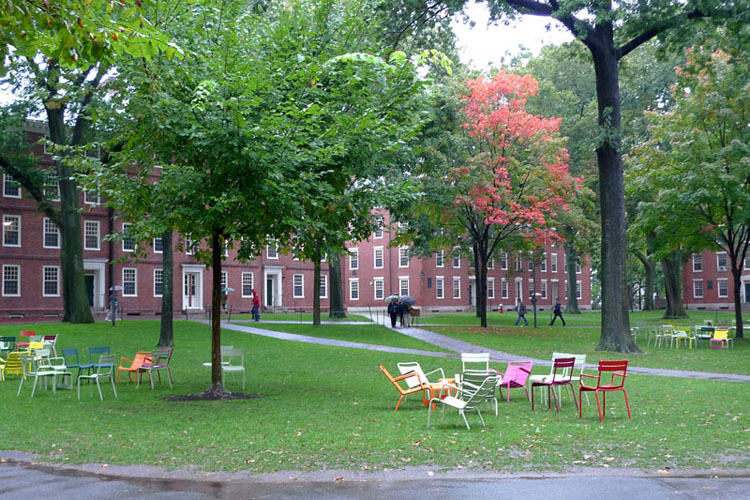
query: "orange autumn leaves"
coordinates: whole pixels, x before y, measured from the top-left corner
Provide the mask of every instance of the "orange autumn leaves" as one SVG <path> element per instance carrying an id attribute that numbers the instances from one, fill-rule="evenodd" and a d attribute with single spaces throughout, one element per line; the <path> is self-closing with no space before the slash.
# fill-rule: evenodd
<path id="1" fill-rule="evenodd" d="M 559 132 L 560 118 L 547 118 L 529 113 L 526 109 L 527 100 L 538 92 L 538 83 L 532 76 L 508 73 L 505 69 L 491 79 L 480 77 L 466 82 L 470 93 L 464 97 L 466 121 L 464 127 L 474 142 L 477 153 L 463 166 L 454 170 L 455 180 L 467 183 L 468 189 L 454 200 L 457 205 L 467 204 L 484 215 L 485 223 L 506 226 L 514 225 L 528 229 L 527 236 L 540 241 L 558 238 L 550 224 L 560 213 L 569 211 L 568 204 L 580 187 L 583 179 L 572 177 L 568 171 L 568 155 Z"/>

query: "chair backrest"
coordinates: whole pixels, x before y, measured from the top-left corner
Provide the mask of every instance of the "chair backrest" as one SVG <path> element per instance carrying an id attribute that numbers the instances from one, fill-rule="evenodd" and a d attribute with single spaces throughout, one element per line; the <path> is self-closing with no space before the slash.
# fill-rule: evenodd
<path id="1" fill-rule="evenodd" d="M 610 389 L 615 389 L 622 388 L 625 380 L 628 364 L 628 360 L 618 360 L 614 361 L 608 360 L 600 360 L 598 367 L 599 376 L 598 379 L 597 387 L 600 387 L 611 384 Z M 612 375 L 610 379 L 603 380 L 604 373 L 611 373 Z M 615 384 L 614 378 L 618 376 L 620 374 L 620 384 Z"/>
<path id="2" fill-rule="evenodd" d="M 404 389 L 399 383 L 399 382 L 400 381 L 393 377 L 383 365 L 380 365 L 380 369 L 383 373 L 402 395 L 408 393 Z"/>
<path id="3" fill-rule="evenodd" d="M 475 388 L 470 386 L 464 382 L 462 382 L 461 400 L 462 398 L 465 403 L 464 410 L 473 409 L 480 404 L 484 402 L 489 398 L 493 396 L 499 377 L 496 375 L 490 375 L 488 374 L 481 383 L 480 385 Z"/>
<path id="4" fill-rule="evenodd" d="M 15 349 L 16 338 L 13 336 L 0 336 L 0 350 L 5 350 L 10 351 Z"/>
<path id="5" fill-rule="evenodd" d="M 20 331 L 19 337 L 32 337 L 36 335 L 36 332 L 34 331 Z"/>
<path id="6" fill-rule="evenodd" d="M 155 366 L 159 366 L 163 367 L 168 366 L 171 358 L 171 348 L 163 348 L 155 350 L 151 353 L 152 360 L 151 364 Z"/>
<path id="7" fill-rule="evenodd" d="M 711 320 L 704 320 L 704 325 L 709 326 L 709 327 L 713 326 L 713 321 Z"/>
<path id="8" fill-rule="evenodd" d="M 561 352 L 553 352 L 552 357 L 553 361 L 557 358 L 567 358 L 571 357 L 575 358 L 574 372 L 578 372 L 578 377 L 584 371 L 586 358 L 586 354 L 577 354 Z M 551 372 L 554 371 L 554 361 L 551 370 Z"/>
<path id="9" fill-rule="evenodd" d="M 417 387 L 423 384 L 427 384 L 428 382 L 427 378 L 418 362 L 402 362 L 397 364 L 399 370 L 402 375 L 409 373 L 413 373 L 415 375 L 404 379 L 409 388 Z"/>
<path id="10" fill-rule="evenodd" d="M 115 359 L 115 355 L 111 354 L 103 354 L 99 356 L 99 359 L 95 366 L 97 376 L 103 376 L 112 375 L 114 368 Z"/>
<path id="11" fill-rule="evenodd" d="M 24 378 L 30 376 L 36 376 L 36 369 L 33 356 L 29 354 L 20 354 L 19 357 L 21 362 L 23 373 Z"/>
<path id="12" fill-rule="evenodd" d="M 709 326 L 703 326 L 705 327 L 701 327 L 701 334 L 704 335 L 713 335 L 713 334 L 715 330 L 713 327 Z"/>
<path id="13" fill-rule="evenodd" d="M 462 371 L 471 370 L 471 369 L 484 370 L 485 372 L 489 371 L 490 353 L 461 353 L 462 367 Z M 479 364 L 482 368 L 471 366 L 467 368 L 467 362 L 475 365 Z"/>
<path id="14" fill-rule="evenodd" d="M 662 324 L 660 328 L 661 328 L 662 333 L 671 334 L 675 333 L 674 332 L 674 326 L 669 324 Z"/>
<path id="15" fill-rule="evenodd" d="M 576 361 L 576 357 L 561 357 L 553 359 L 553 371 L 552 384 L 557 385 L 571 383 Z"/>
<path id="16" fill-rule="evenodd" d="M 77 348 L 66 348 L 62 350 L 62 354 L 65 359 L 66 365 L 74 367 L 80 365 L 79 353 Z M 75 357 L 75 362 L 68 362 L 68 357 Z"/>
<path id="17" fill-rule="evenodd" d="M 502 381 L 502 385 L 508 385 L 511 381 L 520 385 L 525 385 L 527 379 L 530 373 L 534 363 L 530 360 L 525 361 L 510 361 L 506 370 L 503 375 Z"/>
<path id="18" fill-rule="evenodd" d="M 727 329 L 715 329 L 713 337 L 713 339 L 717 340 L 721 340 L 728 339 L 729 334 L 729 330 Z"/>
<path id="19" fill-rule="evenodd" d="M 231 352 L 230 361 L 230 366 L 244 366 L 244 348 L 233 348 Z"/>
<path id="20" fill-rule="evenodd" d="M 102 354 L 110 354 L 110 347 L 106 346 L 101 347 L 89 347 L 88 350 L 90 361 L 90 363 L 96 363 Z"/>
<path id="21" fill-rule="evenodd" d="M 43 349 L 45 347 L 44 342 L 32 342 L 34 341 L 30 342 L 28 347 L 31 351 Z"/>

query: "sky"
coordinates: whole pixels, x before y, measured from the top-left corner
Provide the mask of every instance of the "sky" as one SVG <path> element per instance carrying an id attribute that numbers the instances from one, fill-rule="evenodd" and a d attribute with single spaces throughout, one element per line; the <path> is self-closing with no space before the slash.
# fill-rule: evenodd
<path id="1" fill-rule="evenodd" d="M 500 24 L 487 26 L 489 14 L 484 3 L 470 3 L 465 11 L 476 24 L 473 29 L 459 21 L 459 17 L 454 18 L 452 25 L 458 39 L 457 44 L 463 62 L 479 70 L 486 70 L 491 63 L 498 68 L 503 62 L 503 57 L 507 64 L 511 57 L 521 52 L 521 46 L 537 55 L 544 44 L 558 45 L 573 40 L 573 35 L 558 22 L 547 17 L 541 17 L 525 15 L 509 25 Z M 549 31 L 545 27 L 553 22 Z"/>

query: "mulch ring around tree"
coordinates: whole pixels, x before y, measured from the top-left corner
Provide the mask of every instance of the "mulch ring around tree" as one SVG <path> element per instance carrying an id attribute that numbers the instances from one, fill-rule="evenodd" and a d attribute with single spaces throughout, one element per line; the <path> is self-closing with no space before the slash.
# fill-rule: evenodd
<path id="1" fill-rule="evenodd" d="M 182 402 L 187 401 L 208 401 L 231 400 L 237 400 L 258 399 L 266 396 L 260 395 L 240 393 L 226 391 L 220 392 L 207 390 L 198 393 L 185 395 L 171 396 L 164 399 L 167 401 L 178 401 Z"/>

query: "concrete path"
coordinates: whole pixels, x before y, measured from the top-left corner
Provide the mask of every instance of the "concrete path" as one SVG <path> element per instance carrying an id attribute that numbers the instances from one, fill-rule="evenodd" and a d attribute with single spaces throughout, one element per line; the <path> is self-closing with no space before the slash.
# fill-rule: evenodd
<path id="1" fill-rule="evenodd" d="M 396 332 L 451 351 L 453 353 L 443 353 L 370 344 L 322 338 L 272 331 L 254 327 L 222 322 L 222 328 L 280 339 L 332 346 L 363 349 L 395 353 L 451 358 L 458 358 L 461 352 L 489 352 L 492 361 L 502 363 L 519 359 L 518 355 L 490 349 L 416 327 L 392 329 Z M 729 374 L 641 367 L 629 367 L 629 372 L 646 375 L 688 378 L 750 383 L 750 375 Z M 550 359 L 532 359 L 535 365 L 548 366 L 552 364 Z M 329 324 L 372 324 L 359 322 L 332 322 Z M 390 324 L 382 325 L 391 330 Z"/>

